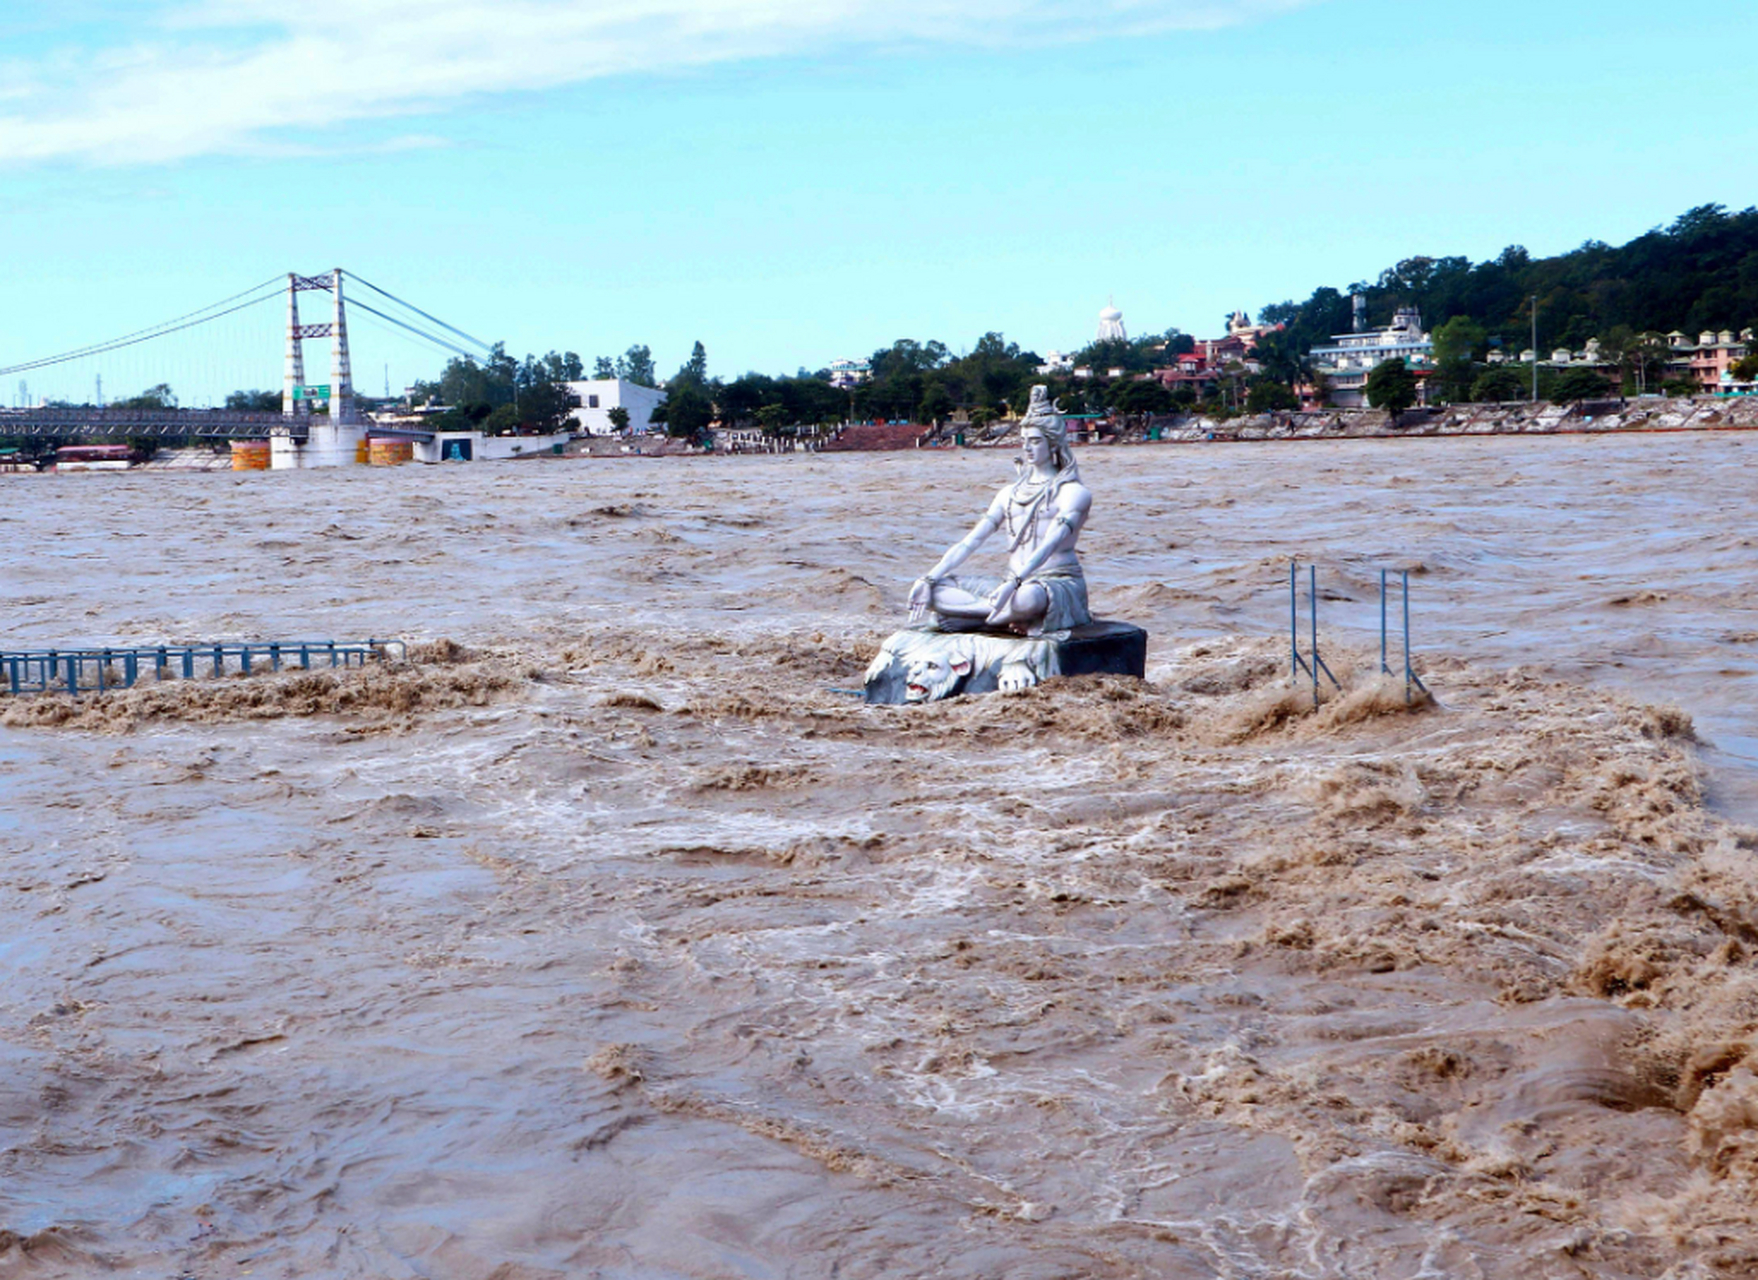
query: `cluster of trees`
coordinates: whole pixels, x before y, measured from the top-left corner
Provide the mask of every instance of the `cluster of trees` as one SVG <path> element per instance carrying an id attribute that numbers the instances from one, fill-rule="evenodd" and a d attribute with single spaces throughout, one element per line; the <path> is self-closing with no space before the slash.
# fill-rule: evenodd
<path id="1" fill-rule="evenodd" d="M 467 355 L 451 358 L 436 381 L 417 381 L 412 398 L 417 402 L 449 406 L 433 423 L 440 430 L 476 429 L 492 435 L 556 432 L 563 429 L 580 403 L 565 383 L 585 379 L 584 365 L 578 354 L 551 352 L 544 356 L 527 355 L 522 363 L 506 353 L 504 343 L 496 343 L 482 363 Z"/>
<path id="2" fill-rule="evenodd" d="M 961 410 L 976 424 L 983 424 L 1005 414 L 1024 410 L 1041 357 L 993 331 L 983 334 L 968 354 L 955 357 L 943 342 L 901 339 L 869 356 L 870 378 L 852 389 L 846 408 L 852 417 L 867 419 L 911 419 L 926 422 L 942 422 Z"/>

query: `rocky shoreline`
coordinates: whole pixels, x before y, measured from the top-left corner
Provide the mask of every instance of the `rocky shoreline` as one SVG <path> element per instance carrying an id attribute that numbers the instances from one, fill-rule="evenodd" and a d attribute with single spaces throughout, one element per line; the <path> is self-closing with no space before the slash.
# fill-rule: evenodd
<path id="1" fill-rule="evenodd" d="M 1384 410 L 1331 409 L 1263 414 L 1222 420 L 1203 416 L 1158 417 L 1115 438 L 1119 442 L 1157 442 L 1188 443 L 1230 441 L 1520 434 L 1564 434 L 1636 431 L 1744 430 L 1758 428 L 1758 397 L 1612 399 L 1565 405 L 1524 402 L 1457 405 L 1407 410 L 1395 420 Z"/>

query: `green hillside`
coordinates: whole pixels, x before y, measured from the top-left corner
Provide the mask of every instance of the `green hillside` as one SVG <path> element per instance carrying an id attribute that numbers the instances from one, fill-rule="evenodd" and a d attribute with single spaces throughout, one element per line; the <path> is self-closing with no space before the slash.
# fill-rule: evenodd
<path id="1" fill-rule="evenodd" d="M 1433 330 L 1456 316 L 1467 316 L 1512 351 L 1530 345 L 1531 297 L 1537 296 L 1540 347 L 1581 347 L 1589 337 L 1610 337 L 1615 330 L 1696 333 L 1758 326 L 1758 207 L 1734 213 L 1714 204 L 1694 208 L 1663 229 L 1658 228 L 1617 247 L 1593 240 L 1568 253 L 1535 260 L 1522 246 L 1510 246 L 1494 259 L 1474 264 L 1466 257 L 1412 257 L 1383 272 L 1376 281 L 1338 289 L 1322 286 L 1304 303 L 1288 301 L 1262 308 L 1260 322 L 1285 322 L 1301 352 L 1351 327 L 1350 292 L 1366 293 L 1369 325 L 1385 326 L 1398 306 L 1419 306 L 1425 327 Z"/>

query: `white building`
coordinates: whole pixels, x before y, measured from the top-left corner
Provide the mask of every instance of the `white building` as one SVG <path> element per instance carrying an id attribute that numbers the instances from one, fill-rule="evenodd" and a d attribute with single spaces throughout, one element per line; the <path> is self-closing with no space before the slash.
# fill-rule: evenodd
<path id="1" fill-rule="evenodd" d="M 1049 375 L 1069 372 L 1074 368 L 1072 357 L 1059 351 L 1051 350 L 1044 358 L 1044 362 L 1037 366 L 1036 371 L 1041 375 Z"/>
<path id="2" fill-rule="evenodd" d="M 868 380 L 871 376 L 870 362 L 863 360 L 842 358 L 832 361 L 829 366 L 830 384 L 839 389 L 846 390 Z"/>
<path id="3" fill-rule="evenodd" d="M 1123 322 L 1122 312 L 1110 302 L 1099 314 L 1099 323 L 1096 336 L 1098 341 L 1107 341 L 1112 340 L 1127 341 L 1127 334 Z"/>
<path id="4" fill-rule="evenodd" d="M 620 407 L 626 409 L 629 415 L 628 430 L 633 433 L 645 433 L 651 428 L 651 413 L 665 398 L 665 391 L 617 378 L 567 382 L 566 386 L 578 398 L 580 407 L 571 415 L 578 430 L 588 435 L 598 436 L 616 434 L 617 428 L 611 423 L 610 410 Z"/>
<path id="5" fill-rule="evenodd" d="M 1413 306 L 1397 310 L 1391 325 L 1382 329 L 1359 329 L 1353 333 L 1333 335 L 1332 345 L 1313 348 L 1308 355 L 1314 372 L 1323 375 L 1328 385 L 1330 403 L 1339 407 L 1357 408 L 1366 406 L 1365 385 L 1368 375 L 1375 366 L 1389 359 L 1401 359 L 1421 376 L 1431 364 L 1433 346 L 1429 335 L 1422 330 L 1419 311 Z M 1357 324 L 1362 310 L 1357 307 Z"/>

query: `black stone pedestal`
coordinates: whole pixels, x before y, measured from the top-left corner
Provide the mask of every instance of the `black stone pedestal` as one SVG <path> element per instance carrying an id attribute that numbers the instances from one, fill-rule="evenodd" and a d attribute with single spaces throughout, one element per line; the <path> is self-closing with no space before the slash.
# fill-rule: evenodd
<path id="1" fill-rule="evenodd" d="M 974 694 L 1028 686 L 1050 677 L 1106 673 L 1144 677 L 1147 635 L 1142 629 L 1123 622 L 1097 620 L 1069 631 L 1064 639 L 1023 637 L 1010 633 L 913 629 L 895 633 L 885 643 L 866 674 L 865 701 L 871 705 L 931 701 L 960 694 Z"/>

